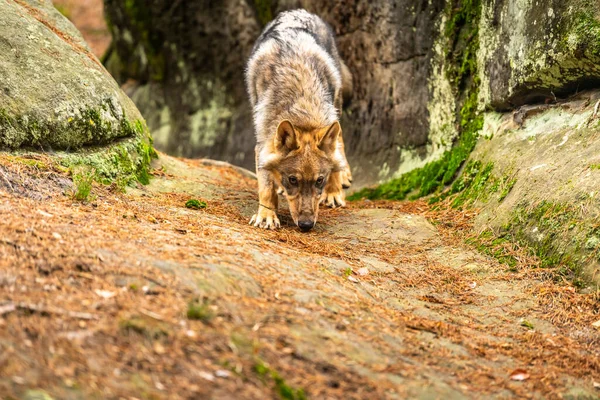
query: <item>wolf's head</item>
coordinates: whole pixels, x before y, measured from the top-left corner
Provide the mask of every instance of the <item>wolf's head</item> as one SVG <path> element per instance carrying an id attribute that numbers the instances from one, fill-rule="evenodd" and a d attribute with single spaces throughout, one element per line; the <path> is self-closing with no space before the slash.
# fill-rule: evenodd
<path id="1" fill-rule="evenodd" d="M 338 137 L 341 133 L 341 127 L 338 121 L 327 127 L 305 131 L 294 126 L 287 119 L 279 123 L 273 142 L 266 145 L 264 150 L 271 154 L 266 155 L 266 161 L 263 167 L 271 172 L 277 185 L 281 187 L 288 202 L 293 221 L 305 232 L 313 228 L 317 221 L 320 197 L 332 172 L 340 171 L 340 165 L 335 156 L 338 143 Z"/>

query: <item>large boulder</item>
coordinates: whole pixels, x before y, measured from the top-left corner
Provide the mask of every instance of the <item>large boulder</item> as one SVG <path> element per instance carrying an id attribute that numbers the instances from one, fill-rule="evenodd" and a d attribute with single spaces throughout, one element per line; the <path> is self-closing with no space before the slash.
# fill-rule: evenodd
<path id="1" fill-rule="evenodd" d="M 94 167 L 103 178 L 108 179 L 118 176 L 120 167 L 126 167 L 129 175 L 146 169 L 149 158 L 153 151 L 150 145 L 151 139 L 142 117 L 136 107 L 89 49 L 79 33 L 70 22 L 54 9 L 50 1 L 19 0 L 0 2 L 0 105 L 0 150 L 12 150 L 26 148 L 35 150 L 70 151 L 63 154 L 70 164 L 93 160 Z M 73 154 L 73 150 L 94 145 L 105 146 L 118 141 L 119 149 L 107 152 L 105 157 L 91 156 L 89 152 Z"/>
<path id="2" fill-rule="evenodd" d="M 480 50 L 478 56 L 482 79 L 481 92 L 482 100 L 487 106 L 497 110 L 506 110 L 525 104 L 539 102 L 554 102 L 559 98 L 592 87 L 597 87 L 600 82 L 600 9 L 597 1 L 583 0 L 541 0 L 533 2 L 510 0 L 483 1 L 480 29 Z"/>

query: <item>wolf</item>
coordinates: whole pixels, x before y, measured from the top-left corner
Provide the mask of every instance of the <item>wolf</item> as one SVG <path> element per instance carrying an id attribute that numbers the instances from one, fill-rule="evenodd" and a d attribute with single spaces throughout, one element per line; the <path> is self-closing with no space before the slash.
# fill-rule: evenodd
<path id="1" fill-rule="evenodd" d="M 249 223 L 259 228 L 274 229 L 281 226 L 277 216 L 278 194 L 283 194 L 287 200 L 294 223 L 303 231 L 308 231 L 316 225 L 320 202 L 332 207 L 345 206 L 344 190 L 350 187 L 352 180 L 351 170 L 346 158 L 341 126 L 339 122 L 344 101 L 351 97 L 352 79 L 350 72 L 339 56 L 332 30 L 321 18 L 304 10 L 294 10 L 281 13 L 267 25 L 255 44 L 246 67 L 245 79 L 253 116 L 256 139 L 255 156 L 259 195 L 259 207 Z"/>

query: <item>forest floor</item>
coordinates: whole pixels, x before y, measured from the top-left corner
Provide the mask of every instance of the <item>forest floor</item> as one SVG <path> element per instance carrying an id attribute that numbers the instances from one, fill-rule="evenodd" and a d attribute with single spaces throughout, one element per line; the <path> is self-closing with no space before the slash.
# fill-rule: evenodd
<path id="1" fill-rule="evenodd" d="M 283 227 L 277 231 L 262 231 L 247 224 L 256 206 L 256 180 L 236 168 L 203 162 L 177 159 L 161 155 L 149 185 L 123 191 L 95 184 L 87 201 L 75 201 L 71 180 L 42 155 L 31 158 L 0 155 L 0 398 L 57 399 L 125 398 L 130 399 L 249 399 L 284 398 L 355 399 L 568 398 L 591 399 L 600 398 L 600 300 L 595 293 L 583 294 L 514 244 L 503 243 L 517 263 L 509 267 L 467 245 L 474 211 L 460 211 L 441 205 L 433 207 L 423 202 L 352 202 L 347 209 L 322 210 L 316 229 L 302 234 L 293 224 L 284 206 L 280 212 Z M 190 209 L 184 205 L 192 198 L 206 202 L 206 208 Z"/>

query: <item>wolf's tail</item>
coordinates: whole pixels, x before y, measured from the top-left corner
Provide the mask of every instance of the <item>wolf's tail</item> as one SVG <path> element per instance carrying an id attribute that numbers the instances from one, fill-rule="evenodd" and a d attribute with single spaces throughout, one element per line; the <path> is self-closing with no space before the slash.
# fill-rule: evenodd
<path id="1" fill-rule="evenodd" d="M 353 91 L 353 78 L 351 72 L 347 66 L 344 62 L 340 60 L 341 67 L 342 83 L 342 90 L 343 108 L 347 107 L 351 103 Z"/>

